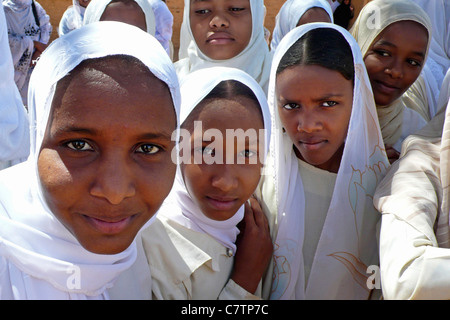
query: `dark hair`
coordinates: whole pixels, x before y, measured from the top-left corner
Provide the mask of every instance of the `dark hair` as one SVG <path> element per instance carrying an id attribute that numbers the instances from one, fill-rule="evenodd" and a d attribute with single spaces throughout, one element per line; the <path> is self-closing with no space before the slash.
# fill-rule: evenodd
<path id="1" fill-rule="evenodd" d="M 290 47 L 282 58 L 278 66 L 276 73 L 277 75 L 287 68 L 299 65 L 318 65 L 333 70 L 338 71 L 348 80 L 354 81 L 354 64 L 352 51 L 347 41 L 341 33 L 334 29 L 324 27 L 311 30 L 305 34 Z"/>
<path id="2" fill-rule="evenodd" d="M 209 100 L 218 99 L 228 99 L 233 100 L 240 96 L 246 97 L 255 102 L 262 119 L 264 119 L 260 108 L 260 104 L 256 96 L 252 90 L 244 84 L 238 81 L 234 80 L 225 80 L 220 82 L 217 86 L 212 89 L 209 94 L 205 96 L 199 104 L 184 121 L 182 127 L 186 128 L 191 127 L 187 124 L 193 124 L 194 120 L 203 109 L 204 103 Z"/>

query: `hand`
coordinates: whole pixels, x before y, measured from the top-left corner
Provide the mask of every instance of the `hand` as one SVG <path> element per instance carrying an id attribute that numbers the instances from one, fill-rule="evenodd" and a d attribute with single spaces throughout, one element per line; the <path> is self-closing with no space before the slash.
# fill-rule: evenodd
<path id="1" fill-rule="evenodd" d="M 237 249 L 234 262 L 234 267 L 231 278 L 239 285 L 247 291 L 254 294 L 272 256 L 273 248 L 268 222 L 257 200 L 252 197 L 249 205 L 248 201 L 245 205 L 245 212 L 243 221 L 239 224 L 240 232 L 237 241 Z"/>
<path id="2" fill-rule="evenodd" d="M 386 145 L 385 147 L 387 156 L 389 161 L 391 164 L 397 160 L 399 159 L 400 153 L 401 152 L 399 152 L 391 146 L 390 145 Z"/>

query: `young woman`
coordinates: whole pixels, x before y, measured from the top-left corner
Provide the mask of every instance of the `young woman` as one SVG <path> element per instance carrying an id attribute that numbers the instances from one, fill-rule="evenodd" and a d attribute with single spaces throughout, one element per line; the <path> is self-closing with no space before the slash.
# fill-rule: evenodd
<path id="1" fill-rule="evenodd" d="M 85 13 L 83 24 L 87 24 L 98 21 L 117 21 L 127 23 L 136 26 L 154 36 L 155 34 L 155 18 L 153 10 L 149 2 L 145 0 L 93 0 L 89 5 Z"/>
<path id="2" fill-rule="evenodd" d="M 267 42 L 264 37 L 264 20 L 265 8 L 262 0 L 208 0 L 204 1 L 192 0 L 185 0 L 183 19 L 180 35 L 180 47 L 179 60 L 175 65 L 178 74 L 181 79 L 186 75 L 193 71 L 214 66 L 234 67 L 243 70 L 252 76 L 261 86 L 265 91 L 267 88 L 270 70 L 271 58 Z"/>
<path id="3" fill-rule="evenodd" d="M 194 72 L 187 77 L 182 85 L 182 107 L 181 115 L 182 127 L 180 147 L 179 166 L 173 190 L 158 214 L 158 220 L 142 233 L 143 243 L 150 265 L 153 282 L 153 291 L 155 299 L 254 299 L 261 296 L 258 286 L 272 254 L 272 243 L 265 217 L 255 199 L 251 199 L 251 205 L 247 204 L 259 182 L 264 159 L 268 149 L 270 134 L 270 115 L 264 93 L 255 80 L 241 70 L 230 68 L 217 67 Z"/>
<path id="4" fill-rule="evenodd" d="M 289 0 L 284 3 L 276 17 L 275 25 L 271 43 L 271 50 L 275 51 L 278 44 L 283 37 L 291 30 L 297 26 L 307 23 L 314 22 L 329 22 L 333 23 L 333 13 L 330 5 L 327 0 Z"/>
<path id="5" fill-rule="evenodd" d="M 35 64 L 41 54 L 46 48 L 49 42 L 53 27 L 50 23 L 50 18 L 46 13 L 42 6 L 35 0 L 7 0 L 3 2 L 8 30 L 8 34 L 10 49 L 12 54 L 15 73 L 14 79 L 21 95 L 24 105 L 27 106 L 28 83 Z"/>
<path id="6" fill-rule="evenodd" d="M 82 27 L 56 40 L 43 55 L 31 79 L 30 93 L 31 155 L 25 163 L 3 170 L 0 179 L 0 299 L 106 299 L 119 276 L 130 267 L 148 270 L 148 265 L 133 266 L 137 253 L 135 238 L 140 229 L 149 222 L 171 189 L 176 169 L 171 159 L 171 150 L 175 145 L 171 138 L 172 132 L 177 129 L 180 99 L 177 77 L 171 61 L 156 39 L 133 26 L 116 22 L 101 22 Z M 127 298 L 130 293 L 140 290 L 147 271 L 126 284 L 116 297 Z M 152 283 L 147 283 L 148 291 Z"/>
<path id="7" fill-rule="evenodd" d="M 425 94 L 424 100 L 415 99 L 414 105 L 406 105 L 401 96 L 409 89 L 418 78 L 425 63 L 431 38 L 431 26 L 428 16 L 418 5 L 408 0 L 391 1 L 385 0 L 374 0 L 367 4 L 360 13 L 351 30 L 352 34 L 360 46 L 371 83 L 384 142 L 391 162 L 398 159 L 401 144 L 406 137 L 423 127 L 430 118 L 425 115 L 429 112 Z"/>
<path id="8" fill-rule="evenodd" d="M 266 282 L 272 281 L 271 290 L 262 294 L 273 299 L 366 299 L 374 297 L 373 288 L 367 281 L 371 273 L 367 271 L 370 266 L 378 265 L 378 253 L 376 226 L 380 218 L 372 204 L 372 196 L 377 183 L 383 176 L 389 164 L 386 155 L 379 127 L 370 84 L 358 45 L 345 29 L 329 23 L 310 23 L 293 29 L 281 41 L 275 53 L 269 89 L 269 102 L 274 120 L 269 158 L 261 184 L 259 197 L 264 211 L 268 214 L 274 246 L 273 276 L 265 278 Z"/>
<path id="9" fill-rule="evenodd" d="M 73 30 L 81 27 L 82 25 L 85 12 L 87 6 L 91 0 L 73 0 L 73 4 L 64 12 L 59 24 L 58 35 L 61 36 L 68 33 Z"/>

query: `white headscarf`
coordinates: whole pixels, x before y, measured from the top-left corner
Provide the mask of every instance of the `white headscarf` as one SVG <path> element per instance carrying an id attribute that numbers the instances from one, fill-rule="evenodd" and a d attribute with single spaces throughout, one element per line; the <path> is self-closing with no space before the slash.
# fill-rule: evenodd
<path id="1" fill-rule="evenodd" d="M 424 26 L 428 32 L 428 43 L 425 57 L 428 55 L 428 51 L 431 40 L 431 23 L 426 13 L 416 4 L 409 0 L 398 0 L 394 1 L 388 0 L 373 0 L 364 6 L 353 25 L 350 31 L 360 46 L 363 57 L 364 57 L 375 39 L 385 28 L 394 23 L 400 21 L 414 21 Z M 393 145 L 400 139 L 404 130 L 403 126 L 410 125 L 404 121 L 404 113 L 406 109 L 400 98 L 389 105 L 385 106 L 377 106 L 377 112 L 385 144 Z M 410 134 L 417 130 L 426 123 L 423 119 L 420 127 L 412 128 L 409 133 Z M 428 105 L 422 108 L 428 110 Z"/>
<path id="2" fill-rule="evenodd" d="M 85 25 L 93 22 L 100 21 L 101 17 L 106 9 L 106 7 L 110 4 L 112 0 L 92 0 L 87 7 L 84 15 L 83 24 Z M 155 18 L 154 14 L 153 9 L 149 1 L 145 0 L 134 0 L 141 8 L 145 16 L 147 29 L 148 34 L 155 35 Z"/>
<path id="3" fill-rule="evenodd" d="M 200 51 L 194 39 L 190 25 L 190 20 L 189 16 L 190 8 L 190 0 L 185 0 L 184 7 L 183 20 L 180 32 L 180 42 L 179 61 L 175 63 L 177 73 L 181 79 L 188 74 L 196 70 L 217 66 L 238 68 L 250 74 L 261 86 L 266 92 L 269 76 L 272 56 L 270 52 L 266 41 L 264 37 L 264 26 L 265 8 L 263 0 L 249 0 L 252 17 L 252 34 L 249 42 L 246 48 L 236 56 L 230 59 L 224 60 L 215 60 L 208 57 Z"/>
<path id="4" fill-rule="evenodd" d="M 14 299 L 85 299 L 108 298 L 107 288 L 111 287 L 120 273 L 132 265 L 136 257 L 136 245 L 134 241 L 124 252 L 111 255 L 95 254 L 84 249 L 77 240 L 59 221 L 49 209 L 42 194 L 37 166 L 37 161 L 49 117 L 52 102 L 57 82 L 65 76 L 84 60 L 105 57 L 111 55 L 127 55 L 135 57 L 145 64 L 156 77 L 167 84 L 171 93 L 178 120 L 179 115 L 180 97 L 177 77 L 171 61 L 157 40 L 140 29 L 123 23 L 105 21 L 84 26 L 54 41 L 43 54 L 31 78 L 29 95 L 31 127 L 31 155 L 25 163 L 2 171 L 0 178 L 0 264 L 4 258 L 9 264 L 10 276 L 9 281 L 14 288 Z M 78 269 L 80 277 L 78 286 L 69 285 L 71 272 Z"/>
<path id="5" fill-rule="evenodd" d="M 28 157 L 29 151 L 29 127 L 27 115 L 18 90 L 14 80 L 14 69 L 8 41 L 7 28 L 2 4 L 0 1 L 0 52 L 2 52 L 0 60 L 0 129 L 0 169 L 9 165 L 11 160 L 24 160 Z"/>
<path id="6" fill-rule="evenodd" d="M 235 242 L 239 231 L 237 224 L 244 218 L 244 204 L 230 219 L 223 221 L 219 221 L 211 219 L 204 215 L 192 199 L 187 190 L 180 168 L 178 167 L 173 189 L 159 213 L 169 218 L 190 229 L 200 232 L 208 234 L 226 247 L 235 252 L 236 248 Z M 265 145 L 264 156 L 268 151 L 271 124 L 270 114 L 265 94 L 256 81 L 246 73 L 238 69 L 222 67 L 214 67 L 211 69 L 205 69 L 194 72 L 185 78 L 181 86 L 182 104 L 181 109 L 180 122 L 182 123 L 202 100 L 222 81 L 233 80 L 240 82 L 249 87 L 258 99 L 264 122 L 265 135 L 264 147 Z"/>
<path id="7" fill-rule="evenodd" d="M 278 209 L 278 231 L 275 242 L 274 258 L 275 262 L 271 299 L 367 299 L 370 293 L 365 284 L 367 266 L 377 263 L 377 247 L 375 227 L 379 217 L 372 204 L 372 196 L 377 183 L 385 173 L 389 164 L 386 156 L 379 126 L 371 87 L 359 47 L 353 38 L 345 29 L 330 23 L 309 23 L 293 29 L 282 39 L 275 53 L 271 73 L 268 102 L 274 117 L 270 153 L 272 159 L 276 194 L 276 205 Z M 276 78 L 276 71 L 281 59 L 290 47 L 307 32 L 317 28 L 331 28 L 340 32 L 348 42 L 353 54 L 355 74 L 352 111 L 343 153 L 332 198 L 313 262 L 307 288 L 305 285 L 302 246 L 308 244 L 304 238 L 305 197 L 303 183 L 298 170 L 298 159 L 294 154 L 292 141 L 282 130 L 282 125 L 278 114 L 277 97 L 275 92 Z"/>
<path id="8" fill-rule="evenodd" d="M 321 8 L 325 10 L 329 16 L 332 24 L 333 22 L 333 12 L 329 2 L 326 0 L 289 0 L 284 3 L 276 17 L 275 25 L 272 38 L 271 45 L 271 50 L 275 51 L 278 44 L 283 37 L 291 30 L 296 27 L 298 23 L 301 18 L 309 9 L 314 8 Z"/>
<path id="9" fill-rule="evenodd" d="M 58 31 L 59 37 L 73 30 L 81 27 L 83 23 L 83 19 L 86 8 L 81 6 L 78 0 L 73 0 L 73 5 L 67 9 L 63 15 L 59 25 Z"/>

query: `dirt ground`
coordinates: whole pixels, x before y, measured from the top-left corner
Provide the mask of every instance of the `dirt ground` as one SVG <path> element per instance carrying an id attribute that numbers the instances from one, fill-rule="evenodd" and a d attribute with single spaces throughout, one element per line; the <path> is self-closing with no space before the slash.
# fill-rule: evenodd
<path id="1" fill-rule="evenodd" d="M 42 5 L 49 15 L 54 28 L 51 40 L 53 40 L 58 36 L 57 29 L 60 20 L 65 10 L 72 4 L 72 0 L 37 0 Z M 182 20 L 183 12 L 184 0 L 165 0 L 174 17 L 173 34 L 172 41 L 174 46 L 175 52 L 178 52 L 179 42 L 179 33 Z M 278 12 L 285 0 L 264 0 L 267 11 L 265 22 L 265 27 L 272 32 L 274 25 L 276 16 Z M 355 9 L 355 18 L 363 5 L 369 0 L 353 0 L 352 3 Z"/>

